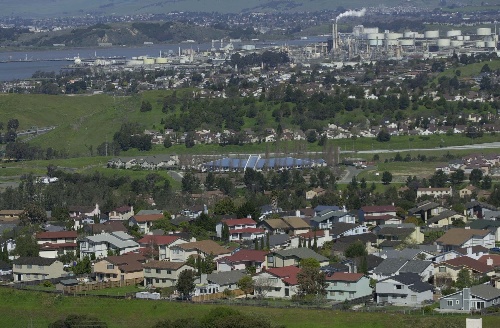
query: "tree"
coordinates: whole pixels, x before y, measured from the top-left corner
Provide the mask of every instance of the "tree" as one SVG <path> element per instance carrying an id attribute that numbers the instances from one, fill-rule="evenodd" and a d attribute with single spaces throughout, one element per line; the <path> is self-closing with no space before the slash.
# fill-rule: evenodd
<path id="1" fill-rule="evenodd" d="M 363 242 L 358 240 L 353 243 L 347 247 L 344 253 L 345 256 L 349 258 L 354 258 L 368 255 L 366 248 L 366 246 Z"/>
<path id="2" fill-rule="evenodd" d="M 390 183 L 391 183 L 392 179 L 392 174 L 390 172 L 386 171 L 384 171 L 382 175 L 382 176 L 381 180 L 384 185 L 386 185 Z"/>
<path id="3" fill-rule="evenodd" d="M 70 314 L 64 319 L 58 320 L 48 325 L 49 328 L 75 328 L 79 327 L 98 328 L 107 328 L 108 326 L 106 323 L 95 317 L 84 314 Z"/>
<path id="4" fill-rule="evenodd" d="M 81 261 L 77 262 L 76 266 L 75 266 L 72 268 L 74 273 L 77 274 L 88 274 L 92 273 L 92 266 L 90 258 L 87 256 L 85 256 Z"/>
<path id="5" fill-rule="evenodd" d="M 441 170 L 437 170 L 429 179 L 429 181 L 432 187 L 437 188 L 444 188 L 448 179 L 447 175 Z"/>
<path id="6" fill-rule="evenodd" d="M 27 233 L 23 235 L 18 236 L 15 240 L 16 242 L 16 246 L 13 252 L 16 255 L 20 257 L 39 257 L 39 246 L 35 239 L 32 235 Z"/>
<path id="7" fill-rule="evenodd" d="M 234 214 L 236 210 L 236 208 L 232 199 L 228 197 L 227 197 L 218 201 L 214 206 L 213 213 L 216 215 L 221 215 Z"/>
<path id="8" fill-rule="evenodd" d="M 20 216 L 20 218 L 21 224 L 26 226 L 29 225 L 41 224 L 47 221 L 47 215 L 45 210 L 43 209 L 38 205 L 33 203 L 30 203 L 25 206 L 23 213 Z"/>
<path id="9" fill-rule="evenodd" d="M 152 110 L 152 106 L 150 102 L 148 101 L 142 101 L 140 109 L 141 112 L 147 112 Z"/>
<path id="10" fill-rule="evenodd" d="M 472 170 L 469 176 L 469 180 L 471 184 L 475 186 L 479 186 L 480 182 L 481 181 L 483 177 L 483 173 L 482 170 L 476 168 Z"/>
<path id="11" fill-rule="evenodd" d="M 191 172 L 186 172 L 183 177 L 181 182 L 182 186 L 182 191 L 191 194 L 199 190 L 200 184 L 200 180 Z"/>
<path id="12" fill-rule="evenodd" d="M 193 132 L 189 132 L 186 134 L 185 141 L 185 146 L 186 148 L 190 148 L 194 147 L 195 143 L 195 136 Z"/>
<path id="13" fill-rule="evenodd" d="M 310 130 L 307 135 L 307 140 L 309 143 L 313 143 L 317 141 L 317 135 L 316 131 L 312 130 Z"/>
<path id="14" fill-rule="evenodd" d="M 386 142 L 390 141 L 391 137 L 390 133 L 388 132 L 384 129 L 381 129 L 377 135 L 376 140 L 380 142 Z"/>
<path id="15" fill-rule="evenodd" d="M 266 277 L 258 277 L 254 282 L 254 293 L 257 298 L 265 298 L 268 293 L 271 289 L 274 289 L 274 285 L 273 280 L 269 279 Z"/>
<path id="16" fill-rule="evenodd" d="M 14 131 L 18 129 L 19 127 L 19 123 L 18 119 L 9 119 L 8 123 L 7 124 L 7 130 L 14 130 Z"/>
<path id="17" fill-rule="evenodd" d="M 214 190 L 216 186 L 215 185 L 215 176 L 213 172 L 209 172 L 206 177 L 204 185 L 206 190 L 210 191 Z"/>
<path id="18" fill-rule="evenodd" d="M 368 266 L 367 259 L 367 255 L 365 255 L 361 257 L 358 270 L 359 273 L 367 274 L 368 272 Z"/>
<path id="19" fill-rule="evenodd" d="M 245 297 L 248 298 L 248 294 L 252 293 L 254 288 L 254 283 L 253 279 L 249 276 L 245 276 L 241 278 L 237 283 L 238 288 L 241 290 L 245 293 Z"/>
<path id="20" fill-rule="evenodd" d="M 457 289 L 462 289 L 467 287 L 471 287 L 473 283 L 472 280 L 469 269 L 464 268 L 459 271 L 455 284 L 455 287 L 459 288 Z"/>
<path id="21" fill-rule="evenodd" d="M 167 136 L 164 141 L 163 144 L 164 148 L 169 148 L 173 146 L 171 145 L 173 145 L 171 140 L 170 137 L 171 136 Z"/>
<path id="22" fill-rule="evenodd" d="M 326 288 L 327 286 L 325 274 L 320 270 L 320 263 L 315 259 L 304 259 L 300 261 L 300 270 L 297 275 L 298 285 L 298 294 L 300 298 L 321 297 L 326 295 Z"/>
<path id="23" fill-rule="evenodd" d="M 176 285 L 177 291 L 184 297 L 189 297 L 195 288 L 195 272 L 192 270 L 183 270 L 179 275 Z"/>
<path id="24" fill-rule="evenodd" d="M 492 179 L 490 175 L 487 175 L 483 177 L 481 185 L 481 189 L 486 190 L 487 190 L 491 189 L 492 185 Z"/>
<path id="25" fill-rule="evenodd" d="M 465 178 L 465 174 L 463 170 L 459 169 L 454 172 L 450 174 L 450 183 L 454 186 L 456 186 L 463 182 L 463 181 Z"/>
<path id="26" fill-rule="evenodd" d="M 221 237 L 222 241 L 227 242 L 229 242 L 229 235 L 230 237 L 229 229 L 228 225 L 224 223 L 222 227 Z"/>

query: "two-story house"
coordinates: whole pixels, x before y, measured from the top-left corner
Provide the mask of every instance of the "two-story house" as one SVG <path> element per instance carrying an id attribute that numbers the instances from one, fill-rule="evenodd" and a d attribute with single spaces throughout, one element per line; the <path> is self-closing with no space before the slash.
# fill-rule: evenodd
<path id="1" fill-rule="evenodd" d="M 495 247 L 495 235 L 489 230 L 470 229 L 456 228 L 448 229 L 445 234 L 436 240 L 436 244 L 440 247 L 441 251 L 447 251 L 456 249 L 460 248 L 464 248 L 476 246 L 482 246 L 489 249 Z"/>
<path id="2" fill-rule="evenodd" d="M 457 280 L 459 272 L 463 269 L 469 270 L 472 279 L 479 279 L 486 276 L 494 276 L 495 272 L 494 268 L 492 264 L 485 263 L 467 256 L 456 257 L 456 258 L 438 263 L 434 263 L 434 276 L 435 285 L 438 286 L 448 285 Z"/>
<path id="3" fill-rule="evenodd" d="M 321 255 L 306 247 L 300 248 L 294 248 L 270 252 L 267 256 L 266 262 L 268 268 L 277 268 L 294 265 L 297 266 L 299 265 L 301 260 L 304 259 L 313 258 L 319 261 L 321 266 L 327 265 L 329 262 L 328 258 Z"/>
<path id="4" fill-rule="evenodd" d="M 63 277 L 66 273 L 63 268 L 63 263 L 57 260 L 52 258 L 30 257 L 19 257 L 13 261 L 13 267 L 12 271 L 15 282 L 44 280 L 49 279 Z"/>
<path id="5" fill-rule="evenodd" d="M 397 217 L 396 212 L 396 207 L 393 205 L 380 205 L 378 206 L 363 206 L 359 211 L 359 222 L 368 225 L 393 224 L 397 224 L 401 223 L 401 219 Z"/>
<path id="6" fill-rule="evenodd" d="M 257 227 L 264 229 L 266 233 L 271 234 L 298 234 L 305 233 L 310 230 L 310 225 L 300 217 L 284 217 L 286 218 L 270 219 L 264 220 L 258 223 Z"/>
<path id="7" fill-rule="evenodd" d="M 170 261 L 177 262 L 186 262 L 190 256 L 201 256 L 203 259 L 210 255 L 214 256 L 214 260 L 227 256 L 231 255 L 231 251 L 228 249 L 211 240 L 203 240 L 200 241 L 178 244 L 171 247 L 171 257 Z"/>
<path id="8" fill-rule="evenodd" d="M 420 227 L 413 225 L 415 224 L 408 223 L 406 224 L 401 224 L 395 225 L 393 224 L 377 226 L 377 227 L 373 229 L 373 233 L 377 235 L 377 243 L 379 246 L 385 241 L 389 241 L 406 242 L 412 244 L 419 244 L 423 243 L 424 239 L 424 234 L 421 232 Z"/>
<path id="9" fill-rule="evenodd" d="M 361 273 L 336 272 L 326 276 L 327 288 L 326 287 L 327 292 L 326 299 L 340 302 L 350 300 L 372 295 L 372 289 L 370 286 L 370 279 Z"/>
<path id="10" fill-rule="evenodd" d="M 195 270 L 183 262 L 157 261 L 150 261 L 144 264 L 143 263 L 144 286 L 152 286 L 156 288 L 170 287 L 175 286 L 179 277 L 180 273 L 186 270 Z"/>
<path id="11" fill-rule="evenodd" d="M 453 310 L 465 310 L 463 311 L 479 310 L 500 304 L 500 290 L 490 285 L 486 285 L 482 284 L 463 289 L 451 294 L 444 296 L 439 299 L 440 309 Z"/>
<path id="12" fill-rule="evenodd" d="M 160 260 L 171 260 L 171 247 L 180 244 L 187 243 L 188 241 L 178 236 L 172 235 L 148 235 L 137 241 L 142 249 L 148 250 L 144 253 L 148 253 L 151 257 L 156 258 Z"/>
<path id="13" fill-rule="evenodd" d="M 134 217 L 134 211 L 133 206 L 124 205 L 124 206 L 119 207 L 108 213 L 109 220 L 114 220 L 125 221 L 129 220 L 133 215 Z"/>
<path id="14" fill-rule="evenodd" d="M 427 223 L 427 221 L 430 217 L 439 215 L 439 214 L 445 210 L 446 210 L 443 206 L 435 202 L 434 202 L 426 200 L 417 204 L 415 207 L 408 210 L 408 215 L 417 217 L 418 218 L 422 219 L 423 222 Z"/>
<path id="15" fill-rule="evenodd" d="M 139 249 L 139 244 L 135 242 L 133 237 L 124 232 L 118 231 L 117 232 L 107 233 L 103 233 L 83 238 L 80 242 L 80 258 L 82 259 L 87 256 L 90 258 L 95 255 L 95 258 L 102 258 L 108 256 L 108 253 L 112 252 L 115 254 L 122 254 L 135 251 Z"/>
<path id="16" fill-rule="evenodd" d="M 452 189 L 451 187 L 447 188 L 434 188 L 430 187 L 428 188 L 418 188 L 417 191 L 417 198 L 419 198 L 423 196 L 431 196 L 435 198 L 450 197 L 451 197 L 452 193 Z"/>
<path id="17" fill-rule="evenodd" d="M 93 267 L 93 271 L 96 275 L 96 279 L 100 281 L 123 281 L 133 279 L 138 279 L 142 280 L 144 276 L 143 273 L 143 263 L 145 263 L 145 258 L 140 254 L 124 254 L 126 255 L 113 256 L 109 256 L 95 263 Z"/>
<path id="18" fill-rule="evenodd" d="M 133 226 L 137 225 L 141 234 L 148 234 L 150 231 L 154 223 L 164 218 L 164 214 L 145 214 L 143 215 L 135 215 L 130 217 L 129 222 L 129 226 Z"/>
<path id="19" fill-rule="evenodd" d="M 427 282 L 422 282 L 418 274 L 410 273 L 403 273 L 398 275 L 387 278 L 377 282 L 375 290 L 377 299 L 377 303 L 383 303 L 385 302 L 397 305 L 416 306 L 420 305 L 425 301 L 429 301 L 433 300 L 433 286 Z"/>
<path id="20" fill-rule="evenodd" d="M 339 211 L 325 210 L 320 212 L 317 216 L 313 217 L 310 222 L 312 228 L 323 229 L 321 230 L 327 229 L 331 229 L 334 224 L 339 223 L 355 223 L 356 219 L 354 215 L 348 212 L 340 210 Z"/>
<path id="21" fill-rule="evenodd" d="M 232 254 L 232 255 L 223 257 L 217 260 L 217 271 L 245 270 L 251 267 L 255 268 L 255 272 L 260 272 L 264 266 L 266 262 L 266 255 L 269 253 L 266 251 L 258 250 L 242 249 Z"/>
<path id="22" fill-rule="evenodd" d="M 300 239 L 302 245 L 309 245 L 309 243 L 314 244 L 314 240 L 316 243 L 317 247 L 321 247 L 327 242 L 332 241 L 332 237 L 330 235 L 330 231 L 327 229 L 323 230 L 319 230 L 311 231 L 297 235 Z"/>
<path id="23" fill-rule="evenodd" d="M 342 237 L 349 236 L 364 234 L 369 232 L 367 227 L 366 226 L 354 223 L 337 223 L 333 224 L 330 230 L 330 234 L 334 240 Z"/>
<path id="24" fill-rule="evenodd" d="M 222 232 L 224 228 L 224 225 L 228 227 L 229 231 L 229 241 L 235 241 L 252 240 L 263 237 L 265 233 L 265 230 L 261 228 L 257 228 L 257 223 L 253 219 L 249 218 L 243 218 L 239 219 L 229 219 L 223 220 L 216 225 L 216 229 L 217 235 L 220 239 L 222 236 Z"/>
<path id="25" fill-rule="evenodd" d="M 300 271 L 300 268 L 293 266 L 285 266 L 283 267 L 269 268 L 252 277 L 254 281 L 254 295 L 266 298 L 290 298 L 298 293 L 298 284 L 297 275 Z"/>
<path id="26" fill-rule="evenodd" d="M 46 258 L 57 258 L 57 257 L 71 252 L 76 255 L 77 251 L 77 242 L 76 244 L 77 232 L 75 231 L 60 231 L 56 232 L 41 232 L 36 234 L 37 245 L 40 245 L 39 256 Z"/>

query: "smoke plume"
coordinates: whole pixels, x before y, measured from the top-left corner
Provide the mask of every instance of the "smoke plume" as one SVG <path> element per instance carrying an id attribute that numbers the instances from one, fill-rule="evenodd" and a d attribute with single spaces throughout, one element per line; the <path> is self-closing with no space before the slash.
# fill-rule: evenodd
<path id="1" fill-rule="evenodd" d="M 341 14 L 336 17 L 336 20 L 337 22 L 340 18 L 352 16 L 350 17 L 360 17 L 364 16 L 366 12 L 366 8 L 364 8 L 358 11 L 352 10 L 350 10 L 345 12 Z"/>

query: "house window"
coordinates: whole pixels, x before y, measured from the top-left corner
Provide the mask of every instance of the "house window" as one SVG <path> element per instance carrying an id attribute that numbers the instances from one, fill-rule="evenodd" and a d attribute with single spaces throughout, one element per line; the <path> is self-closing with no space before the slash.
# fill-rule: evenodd
<path id="1" fill-rule="evenodd" d="M 167 274 L 172 274 L 171 270 L 167 270 Z"/>
<path id="2" fill-rule="evenodd" d="M 172 252 L 174 254 L 180 254 L 180 250 L 178 249 L 173 249 Z"/>
<path id="3" fill-rule="evenodd" d="M 402 285 L 395 285 L 395 289 L 400 290 L 402 289 Z"/>
<path id="4" fill-rule="evenodd" d="M 274 291 L 279 292 L 281 288 L 280 287 L 276 287 L 275 286 Z"/>
<path id="5" fill-rule="evenodd" d="M 344 292 L 340 291 L 339 294 L 341 296 L 345 295 L 344 294 Z"/>
<path id="6" fill-rule="evenodd" d="M 350 287 L 350 283 L 346 283 L 346 287 Z"/>
<path id="7" fill-rule="evenodd" d="M 27 269 L 32 269 L 32 265 L 28 264 L 27 267 Z"/>
<path id="8" fill-rule="evenodd" d="M 38 279 L 38 274 L 34 274 L 33 277 L 34 279 Z"/>
<path id="9" fill-rule="evenodd" d="M 456 300 L 456 301 L 457 306 L 460 302 L 459 300 Z M 495 303 L 495 300 L 494 301 Z"/>
<path id="10" fill-rule="evenodd" d="M 156 279 L 156 283 L 160 283 L 160 279 Z"/>
<path id="11" fill-rule="evenodd" d="M 411 295 L 411 302 L 417 302 L 417 296 L 415 295 Z"/>
<path id="12" fill-rule="evenodd" d="M 18 264 L 17 264 L 14 266 L 18 269 L 21 269 L 22 267 L 22 265 Z"/>
<path id="13" fill-rule="evenodd" d="M 151 269 L 150 268 L 146 268 L 145 271 L 145 273 L 151 273 Z"/>
<path id="14" fill-rule="evenodd" d="M 29 279 L 31 279 L 31 274 L 26 274 L 26 278 Z"/>
<path id="15" fill-rule="evenodd" d="M 38 268 L 40 270 L 44 270 L 44 266 L 43 265 L 39 265 Z"/>
<path id="16" fill-rule="evenodd" d="M 156 273 L 159 274 L 161 274 L 161 269 L 156 269 Z"/>
<path id="17" fill-rule="evenodd" d="M 355 293 L 353 292 L 349 292 L 349 298 L 354 298 Z"/>
<path id="18" fill-rule="evenodd" d="M 87 247 L 87 243 L 85 242 L 81 242 L 81 248 L 86 248 Z"/>
<path id="19" fill-rule="evenodd" d="M 439 272 L 446 272 L 446 267 L 439 267 Z"/>
<path id="20" fill-rule="evenodd" d="M 447 302 L 447 306 L 453 306 L 453 301 L 452 300 L 448 300 Z"/>
<path id="21" fill-rule="evenodd" d="M 329 292 L 330 296 L 335 296 L 336 292 L 335 291 L 331 291 Z"/>
<path id="22" fill-rule="evenodd" d="M 333 282 L 333 286 L 337 286 L 337 282 Z"/>
<path id="23" fill-rule="evenodd" d="M 110 270 L 114 269 L 114 265 L 112 264 L 108 264 L 107 267 L 108 270 Z"/>

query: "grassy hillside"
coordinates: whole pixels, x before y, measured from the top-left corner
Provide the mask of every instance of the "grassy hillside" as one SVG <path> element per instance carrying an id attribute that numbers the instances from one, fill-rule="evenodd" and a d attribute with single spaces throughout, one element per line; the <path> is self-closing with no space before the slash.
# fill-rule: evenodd
<path id="1" fill-rule="evenodd" d="M 340 6 L 347 8 L 359 8 L 365 6 L 387 5 L 392 6 L 404 3 L 406 1 L 396 0 L 381 0 L 376 3 L 369 3 L 359 0 L 338 0 L 334 1 L 328 0 L 256 0 L 252 1 L 234 0 L 179 0 L 175 1 L 167 0 L 145 0 L 141 1 L 129 0 L 61 0 L 44 1 L 22 0 L 3 0 L 2 5 L 2 15 L 14 15 L 34 17 L 45 16 L 67 15 L 92 13 L 105 14 L 118 14 L 165 13 L 173 11 L 187 11 L 233 13 L 248 11 L 268 12 L 277 11 L 313 11 L 338 8 Z M 438 6 L 438 0 L 414 0 L 411 5 L 434 8 Z M 479 4 L 480 0 L 472 0 L 471 4 L 475 3 Z"/>
<path id="2" fill-rule="evenodd" d="M 150 327 L 156 322 L 162 319 L 199 318 L 207 314 L 215 305 L 200 305 L 161 301 L 112 299 L 89 297 L 65 297 L 29 291 L 18 291 L 5 288 L 0 288 L 0 327 L 46 327 L 49 323 L 73 313 L 80 314 L 90 314 L 103 320 L 111 327 L 136 327 L 145 328 Z M 244 306 L 236 308 L 244 313 L 267 317 L 274 322 L 281 324 L 288 328 L 301 327 L 332 327 L 341 328 L 346 327 L 359 328 L 370 327 L 374 328 L 391 327 L 445 327 L 445 322 L 457 321 L 465 323 L 466 316 L 438 316 L 404 315 L 393 313 L 360 313 L 323 310 L 283 309 Z M 496 327 L 498 318 L 493 316 L 483 317 L 483 328 Z"/>

